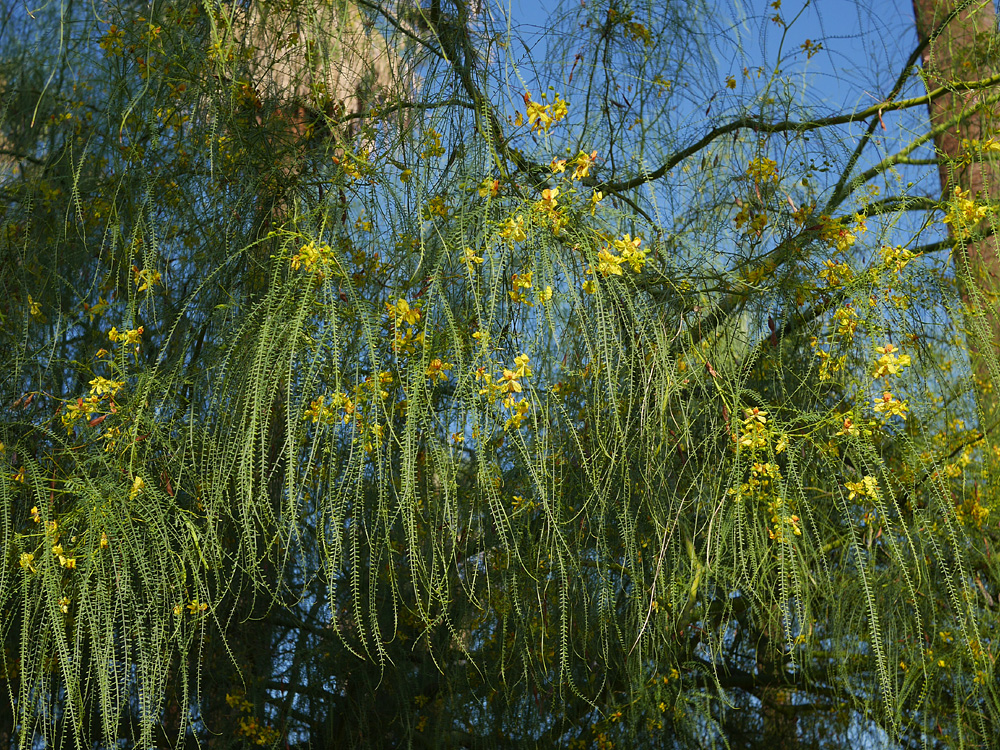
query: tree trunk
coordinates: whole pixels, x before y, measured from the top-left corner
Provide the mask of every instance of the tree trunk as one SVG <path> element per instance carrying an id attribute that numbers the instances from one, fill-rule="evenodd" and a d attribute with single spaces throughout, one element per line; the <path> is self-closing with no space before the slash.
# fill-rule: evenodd
<path id="1" fill-rule="evenodd" d="M 956 188 L 969 192 L 971 198 L 982 201 L 998 198 L 996 159 L 990 152 L 980 155 L 973 149 L 971 162 L 966 159 L 971 150 L 962 141 L 984 141 L 997 131 L 998 118 L 993 108 L 983 104 L 997 89 L 962 90 L 961 83 L 980 80 L 995 74 L 996 15 L 993 0 L 913 0 L 918 37 L 922 41 L 931 39 L 921 55 L 928 91 L 945 86 L 950 91 L 929 104 L 931 128 L 940 127 L 950 119 L 961 118 L 958 123 L 945 129 L 934 138 L 939 164 L 939 176 L 945 200 L 953 199 Z M 997 293 L 1000 288 L 1000 261 L 995 238 L 991 236 L 977 241 L 966 241 L 951 225 L 949 229 L 956 246 L 954 253 L 955 269 L 964 306 L 969 352 L 984 433 L 990 432 L 1000 415 L 996 386 L 1000 381 L 997 355 L 1000 344 L 1000 319 L 997 308 Z M 962 9 L 949 20 L 949 15 L 957 8 Z"/>

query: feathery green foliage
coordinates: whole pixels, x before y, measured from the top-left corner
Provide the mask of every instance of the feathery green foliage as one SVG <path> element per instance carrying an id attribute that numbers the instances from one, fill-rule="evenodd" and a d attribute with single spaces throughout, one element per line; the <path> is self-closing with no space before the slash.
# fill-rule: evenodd
<path id="1" fill-rule="evenodd" d="M 774 2 L 740 17 L 739 4 L 590 2 L 566 6 L 533 49 L 495 5 L 288 1 L 234 5 L 192 2 L 8 9 L 0 60 L 0 342 L 11 355 L 3 379 L 0 604 L 3 644 L 0 740 L 11 747 L 206 746 L 660 747 L 843 746 L 846 742 L 965 748 L 995 743 L 998 453 L 975 396 L 993 384 L 973 377 L 964 328 L 977 320 L 955 279 L 952 246 L 992 239 L 996 208 L 987 195 L 940 193 L 932 139 L 979 109 L 928 124 L 927 104 L 953 90 L 975 90 L 985 111 L 997 102 L 996 77 L 926 86 L 917 63 L 927 42 L 887 50 L 882 68 L 844 70 L 840 85 L 871 98 L 845 107 L 818 97 L 809 73 L 823 60 L 837 70 L 837 39 L 804 39 L 814 6 Z M 965 142 L 963 158 L 987 164 L 1000 141 Z M 867 23 L 906 26 L 858 6 Z"/>

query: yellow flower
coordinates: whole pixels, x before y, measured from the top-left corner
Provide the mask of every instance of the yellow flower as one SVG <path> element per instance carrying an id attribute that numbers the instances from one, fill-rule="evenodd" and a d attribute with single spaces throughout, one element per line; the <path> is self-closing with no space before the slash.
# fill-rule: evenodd
<path id="1" fill-rule="evenodd" d="M 637 273 L 641 271 L 646 261 L 647 251 L 640 250 L 639 246 L 642 240 L 638 237 L 633 239 L 630 234 L 625 234 L 621 240 L 616 240 L 613 242 L 614 246 L 620 253 L 623 260 L 628 263 L 633 271 Z"/>
<path id="2" fill-rule="evenodd" d="M 605 277 L 612 275 L 622 275 L 622 271 L 621 266 L 625 259 L 611 253 L 607 247 L 599 251 L 598 255 L 597 272 Z M 588 267 L 585 272 L 589 274 L 593 273 L 593 269 Z"/>
<path id="3" fill-rule="evenodd" d="M 851 418 L 844 418 L 842 429 L 835 436 L 853 436 L 857 437 L 860 433 L 858 427 L 853 422 Z"/>
<path id="4" fill-rule="evenodd" d="M 522 387 L 518 380 L 519 375 L 513 371 L 505 368 L 502 378 L 501 391 L 510 394 L 522 392 Z"/>
<path id="5" fill-rule="evenodd" d="M 513 412 L 509 419 L 505 423 L 504 430 L 508 431 L 511 429 L 521 429 L 528 413 L 531 411 L 531 403 L 527 400 L 522 400 L 514 402 L 513 396 L 509 396 L 503 403 L 508 408 L 513 408 Z"/>
<path id="6" fill-rule="evenodd" d="M 912 252 L 900 246 L 892 247 L 884 245 L 881 249 L 882 260 L 885 265 L 894 269 L 899 274 L 911 260 L 916 257 Z"/>
<path id="7" fill-rule="evenodd" d="M 568 160 L 562 159 L 553 158 L 550 164 L 550 168 L 553 175 L 558 174 L 564 173 L 566 169 L 567 161 Z"/>
<path id="8" fill-rule="evenodd" d="M 595 149 L 589 155 L 585 152 L 580 152 L 572 162 L 576 165 L 571 179 L 580 180 L 589 176 L 590 170 L 597 157 L 597 153 Z"/>
<path id="9" fill-rule="evenodd" d="M 555 210 L 558 204 L 556 199 L 560 192 L 558 188 L 552 188 L 550 189 L 546 189 L 542 191 L 542 201 L 543 207 L 547 210 Z"/>
<path id="10" fill-rule="evenodd" d="M 477 256 L 474 250 L 470 247 L 466 247 L 463 251 L 462 261 L 470 272 L 474 271 L 476 264 L 482 264 L 484 261 L 483 257 Z"/>
<path id="11" fill-rule="evenodd" d="M 851 304 L 848 305 L 835 311 L 834 316 L 838 324 L 837 333 L 852 341 L 857 328 L 860 322 L 858 314 Z"/>
<path id="12" fill-rule="evenodd" d="M 425 150 L 420 153 L 420 157 L 425 159 L 442 156 L 445 152 L 441 142 L 442 134 L 431 128 L 424 133 Z"/>
<path id="13" fill-rule="evenodd" d="M 145 483 L 141 476 L 135 476 L 132 487 L 129 495 L 129 499 L 133 499 L 141 493 L 142 493 L 144 489 Z"/>
<path id="14" fill-rule="evenodd" d="M 529 377 L 533 374 L 529 366 L 529 357 L 523 353 L 515 357 L 516 377 Z"/>
<path id="15" fill-rule="evenodd" d="M 884 391 L 882 398 L 876 398 L 874 409 L 876 413 L 884 414 L 887 417 L 896 415 L 905 420 L 908 407 L 907 403 L 896 399 L 890 391 Z"/>
<path id="16" fill-rule="evenodd" d="M 436 196 L 428 202 L 425 208 L 425 213 L 428 218 L 435 216 L 438 216 L 442 218 L 447 218 L 450 209 L 449 208 L 444 197 L 442 196 Z"/>
<path id="17" fill-rule="evenodd" d="M 818 273 L 819 277 L 825 280 L 830 287 L 837 287 L 842 285 L 846 279 L 850 279 L 853 274 L 852 269 L 846 264 L 837 262 L 830 260 L 826 260 L 822 269 Z"/>
<path id="18" fill-rule="evenodd" d="M 955 234 L 960 237 L 966 236 L 985 218 L 989 215 L 990 211 L 989 207 L 985 205 L 977 205 L 975 201 L 970 198 L 970 191 L 964 191 L 959 187 L 955 185 L 954 198 L 949 204 L 949 209 L 945 217 L 942 221 L 946 224 L 950 224 Z"/>
<path id="19" fill-rule="evenodd" d="M 440 358 L 436 358 L 431 361 L 426 369 L 425 375 L 433 382 L 436 379 L 443 382 L 448 380 L 447 370 L 452 369 L 453 365 L 449 363 L 443 362 Z"/>
<path id="20" fill-rule="evenodd" d="M 527 114 L 528 122 L 536 132 L 546 131 L 553 122 L 553 118 L 549 112 L 549 106 L 529 100 L 527 104 Z"/>
<path id="21" fill-rule="evenodd" d="M 91 387 L 89 393 L 93 396 L 102 396 L 106 394 L 114 397 L 124 385 L 124 382 L 113 381 L 100 376 L 88 382 Z"/>
<path id="22" fill-rule="evenodd" d="M 568 112 L 568 103 L 557 94 L 555 100 L 551 106 L 551 114 L 553 122 L 558 122 L 565 118 Z"/>
<path id="23" fill-rule="evenodd" d="M 532 288 L 532 280 L 533 272 L 529 271 L 519 274 L 513 274 L 511 284 L 513 289 L 509 291 L 509 296 L 513 302 L 525 304 L 530 307 L 534 304 L 524 291 L 525 290 Z"/>
<path id="24" fill-rule="evenodd" d="M 135 278 L 135 282 L 138 286 L 137 292 L 149 290 L 156 284 L 162 284 L 162 278 L 160 272 L 147 269 L 141 271 L 133 267 L 133 271 Z"/>
<path id="25" fill-rule="evenodd" d="M 421 314 L 419 307 L 411 307 L 405 299 L 399 298 L 395 304 L 387 302 L 386 305 L 387 311 L 394 316 L 395 324 L 397 327 L 403 322 L 412 325 L 417 323 L 420 320 Z"/>
<path id="26" fill-rule="evenodd" d="M 752 160 L 749 164 L 746 173 L 746 175 L 757 183 L 772 182 L 777 182 L 779 178 L 777 171 L 777 162 L 765 157 L 759 157 Z"/>
<path id="27" fill-rule="evenodd" d="M 910 366 L 911 362 L 910 355 L 897 355 L 898 350 L 892 343 L 888 343 L 884 346 L 880 347 L 876 347 L 876 352 L 882 355 L 876 363 L 876 369 L 873 375 L 875 379 L 888 375 L 897 375 L 902 367 Z"/>
<path id="28" fill-rule="evenodd" d="M 498 194 L 500 185 L 499 180 L 489 178 L 485 178 L 478 188 L 478 193 L 480 197 L 495 196 Z"/>
<path id="29" fill-rule="evenodd" d="M 30 570 L 31 572 L 35 572 L 35 569 L 33 565 L 34 559 L 34 555 L 31 553 L 21 553 L 19 561 L 20 566 L 24 569 Z"/>
<path id="30" fill-rule="evenodd" d="M 857 497 L 863 497 L 867 495 L 865 480 L 857 482 L 847 482 L 845 485 L 849 492 L 848 500 L 853 500 Z"/>
<path id="31" fill-rule="evenodd" d="M 40 305 L 37 300 L 34 300 L 32 296 L 28 294 L 28 303 L 29 313 L 32 318 L 36 320 L 42 320 L 43 314 Z"/>
<path id="32" fill-rule="evenodd" d="M 113 342 L 120 342 L 138 347 L 141 342 L 141 337 L 145 329 L 141 326 L 136 329 L 131 329 L 120 332 L 114 327 L 109 331 L 108 338 Z"/>
<path id="33" fill-rule="evenodd" d="M 515 242 L 521 242 L 527 239 L 525 228 L 525 218 L 520 214 L 515 217 L 508 217 L 503 226 L 500 233 L 502 237 L 511 239 Z"/>

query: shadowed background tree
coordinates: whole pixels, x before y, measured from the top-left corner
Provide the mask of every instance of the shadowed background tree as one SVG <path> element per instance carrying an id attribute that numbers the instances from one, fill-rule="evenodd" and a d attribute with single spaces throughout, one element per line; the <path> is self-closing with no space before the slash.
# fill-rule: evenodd
<path id="1" fill-rule="evenodd" d="M 996 454 L 981 429 L 971 373 L 995 359 L 974 337 L 971 358 L 954 322 L 976 319 L 975 304 L 948 251 L 993 221 L 989 194 L 941 194 L 930 143 L 959 126 L 968 139 L 981 108 L 958 108 L 957 90 L 992 103 L 989 76 L 940 62 L 948 86 L 931 84 L 936 46 L 975 6 L 944 16 L 870 70 L 844 71 L 842 81 L 878 98 L 856 110 L 813 100 L 806 75 L 837 43 L 802 29 L 816 8 L 771 3 L 746 18 L 724 4 L 626 4 L 615 0 L 554 14 L 546 46 L 526 47 L 495 6 L 309 3 L 132 5 L 7 13 L 0 76 L 3 83 L 2 345 L 17 353 L 4 376 L 1 608 L 6 742 L 75 746 L 789 747 L 796 746 L 989 746 L 998 714 L 994 679 Z M 938 148 L 956 168 L 981 161 L 994 144 L 980 132 L 979 143 Z M 876 38 L 905 20 L 870 18 Z"/>

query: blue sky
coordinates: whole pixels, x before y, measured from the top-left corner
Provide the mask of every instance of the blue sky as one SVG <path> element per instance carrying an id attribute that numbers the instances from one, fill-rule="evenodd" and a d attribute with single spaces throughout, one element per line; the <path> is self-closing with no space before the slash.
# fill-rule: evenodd
<path id="1" fill-rule="evenodd" d="M 875 80 L 882 80 L 888 71 L 896 75 L 899 64 L 916 44 L 912 0 L 813 0 L 807 3 L 802 0 L 782 0 L 780 12 L 789 23 L 799 12 L 803 11 L 790 26 L 787 43 L 797 46 L 807 39 L 823 41 L 825 50 L 810 61 L 810 69 L 832 102 L 848 105 L 861 103 L 865 87 Z M 728 15 L 733 32 L 741 34 L 747 57 L 760 59 L 760 51 L 765 49 L 772 60 L 780 37 L 777 27 L 769 29 L 763 24 L 768 36 L 762 37 L 757 30 L 758 22 L 740 23 L 738 19 L 774 14 L 770 0 L 709 0 L 715 7 L 715 27 L 723 26 Z M 518 30 L 529 39 L 541 37 L 546 31 L 549 14 L 559 7 L 567 7 L 573 0 L 561 4 L 544 0 L 507 0 L 513 21 L 522 27 Z"/>

